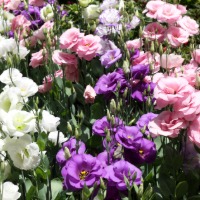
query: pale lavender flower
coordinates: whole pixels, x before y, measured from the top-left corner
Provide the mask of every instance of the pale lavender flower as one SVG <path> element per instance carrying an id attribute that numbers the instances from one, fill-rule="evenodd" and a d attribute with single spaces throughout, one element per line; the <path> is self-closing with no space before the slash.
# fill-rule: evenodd
<path id="1" fill-rule="evenodd" d="M 102 4 L 100 5 L 100 9 L 103 10 L 104 10 L 111 8 L 115 8 L 117 5 L 118 4 L 118 0 L 104 0 Z"/>
<path id="2" fill-rule="evenodd" d="M 116 26 L 119 22 L 121 17 L 119 11 L 116 9 L 108 9 L 104 11 L 103 11 L 99 17 L 100 22 L 105 25 L 108 26 Z"/>

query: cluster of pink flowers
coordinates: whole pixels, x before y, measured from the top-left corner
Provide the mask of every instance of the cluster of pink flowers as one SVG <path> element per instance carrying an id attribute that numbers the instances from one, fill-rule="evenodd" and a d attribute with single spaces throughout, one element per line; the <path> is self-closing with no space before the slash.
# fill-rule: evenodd
<path id="1" fill-rule="evenodd" d="M 189 36 L 191 36 L 195 35 L 199 33 L 199 26 L 196 21 L 190 18 L 189 16 L 185 15 L 187 12 L 186 7 L 185 7 L 181 5 L 176 5 L 168 3 L 161 1 L 156 1 L 152 0 L 147 3 L 146 8 L 144 12 L 149 17 L 157 20 L 159 22 L 153 22 L 147 25 L 144 29 L 143 33 L 143 37 L 149 39 L 150 41 L 155 40 L 159 41 L 157 42 L 162 42 L 163 40 L 167 40 L 171 46 L 175 48 L 180 46 L 183 44 L 187 43 L 189 39 Z M 167 23 L 167 27 L 165 27 L 159 23 Z"/>
<path id="2" fill-rule="evenodd" d="M 101 48 L 100 40 L 99 36 L 88 35 L 84 36 L 84 33 L 82 33 L 76 28 L 70 28 L 63 33 L 59 38 L 60 44 L 60 50 L 54 50 L 52 54 L 52 61 L 60 67 L 60 70 L 56 71 L 54 75 L 50 75 L 46 76 L 43 80 L 43 85 L 40 85 L 39 92 L 44 93 L 49 91 L 52 87 L 53 77 L 62 77 L 64 75 L 65 78 L 73 82 L 79 82 L 78 60 L 77 56 L 73 52 L 77 54 L 79 58 L 84 59 L 90 61 L 96 56 L 98 52 Z M 43 65 L 48 57 L 45 48 L 37 52 L 32 54 L 30 65 L 34 68 Z M 38 38 L 38 34 L 33 34 L 33 37 Z M 46 28 L 51 28 L 51 26 L 42 25 Z M 64 52 L 66 49 L 69 53 Z M 91 100 L 88 101 L 91 102 Z"/>

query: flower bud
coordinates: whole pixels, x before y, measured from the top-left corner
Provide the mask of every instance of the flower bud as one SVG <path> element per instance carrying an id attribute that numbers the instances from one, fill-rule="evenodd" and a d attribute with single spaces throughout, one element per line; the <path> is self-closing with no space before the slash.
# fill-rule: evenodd
<path id="1" fill-rule="evenodd" d="M 110 103 L 110 109 L 113 114 L 116 112 L 116 103 L 114 99 L 112 99 Z"/>
<path id="2" fill-rule="evenodd" d="M 65 147 L 64 150 L 64 155 L 67 161 L 71 156 L 70 152 L 68 148 L 68 147 Z"/>
<path id="3" fill-rule="evenodd" d="M 98 18 L 100 13 L 100 10 L 98 5 L 89 5 L 88 7 L 84 9 L 82 13 L 83 17 L 84 18 L 86 22 L 91 22 L 89 21 L 94 20 Z"/>
<path id="4" fill-rule="evenodd" d="M 46 22 L 50 20 L 54 17 L 54 14 L 52 6 L 50 4 L 46 4 L 48 5 L 44 7 L 40 10 L 40 16 L 42 20 Z"/>
<path id="5" fill-rule="evenodd" d="M 70 133 L 72 133 L 72 127 L 70 123 L 68 121 L 67 124 L 67 131 Z"/>
<path id="6" fill-rule="evenodd" d="M 78 0 L 79 5 L 83 7 L 86 7 L 93 1 L 89 0 Z"/>

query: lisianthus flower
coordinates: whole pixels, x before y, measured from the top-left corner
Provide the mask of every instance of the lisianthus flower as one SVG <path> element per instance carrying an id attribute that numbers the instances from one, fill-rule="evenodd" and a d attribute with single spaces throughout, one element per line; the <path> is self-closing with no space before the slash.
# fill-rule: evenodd
<path id="1" fill-rule="evenodd" d="M 126 184 L 124 180 L 124 177 L 125 175 L 131 185 L 134 183 L 134 184 L 139 185 L 141 182 L 141 178 L 142 174 L 141 170 L 136 167 L 128 162 L 124 160 L 121 160 L 116 162 L 112 165 L 110 165 L 105 168 L 105 175 L 104 173 L 103 177 L 108 180 L 108 183 L 114 186 L 119 190 L 127 190 L 127 188 Z M 135 180 L 133 180 L 133 177 L 136 176 Z"/>
<path id="2" fill-rule="evenodd" d="M 63 148 L 59 150 L 56 156 L 56 159 L 58 163 L 60 166 L 64 166 L 67 160 L 67 158 L 65 156 L 65 148 L 67 147 L 69 152 L 71 156 L 73 156 L 77 154 L 83 154 L 85 152 L 86 148 L 85 144 L 81 141 L 76 142 L 78 141 L 76 139 L 72 137 L 73 138 L 71 138 L 67 141 L 63 143 L 62 147 Z M 76 148 L 78 148 L 78 150 L 76 153 Z"/>
<path id="3" fill-rule="evenodd" d="M 100 162 L 97 158 L 87 154 L 77 154 L 73 156 L 72 156 L 66 163 L 61 172 L 64 179 L 64 188 L 71 191 L 76 191 L 82 189 L 85 185 L 88 187 L 92 187 L 96 182 L 96 184 L 100 184 L 100 177 L 102 176 L 103 170 L 103 169 Z"/>

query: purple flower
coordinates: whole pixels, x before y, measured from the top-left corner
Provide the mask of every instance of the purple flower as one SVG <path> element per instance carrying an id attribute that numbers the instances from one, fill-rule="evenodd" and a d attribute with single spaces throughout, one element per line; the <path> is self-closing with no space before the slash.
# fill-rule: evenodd
<path id="1" fill-rule="evenodd" d="M 102 65 L 106 67 L 104 68 L 108 68 L 122 57 L 122 55 L 120 49 L 116 48 L 118 49 L 110 50 L 109 50 L 102 56 L 101 56 L 100 60 Z"/>
<path id="2" fill-rule="evenodd" d="M 150 71 L 149 70 L 149 65 L 137 64 L 139 65 L 132 66 L 131 69 L 131 74 L 133 81 L 134 79 L 138 79 L 142 80 Z"/>
<path id="3" fill-rule="evenodd" d="M 137 126 L 140 130 L 143 129 L 148 136 L 149 134 L 148 125 L 150 121 L 156 117 L 158 115 L 153 113 L 148 113 L 143 115 L 138 119 L 138 120 L 136 124 Z"/>
<path id="4" fill-rule="evenodd" d="M 140 20 L 137 16 L 133 16 L 133 17 L 130 23 L 126 24 L 126 28 L 129 30 L 134 29 L 140 24 Z"/>
<path id="5" fill-rule="evenodd" d="M 140 141 L 140 142 L 136 149 L 133 150 L 125 148 L 124 150 L 124 154 L 125 160 L 126 160 L 131 163 L 134 164 L 151 163 L 155 160 L 156 156 L 156 148 L 155 143 L 151 141 L 144 138 L 143 137 Z"/>
<path id="6" fill-rule="evenodd" d="M 147 100 L 147 96 L 152 96 L 153 94 L 154 89 L 155 87 L 155 83 L 146 83 L 142 81 L 139 81 L 137 84 L 132 87 L 132 92 L 131 97 L 136 100 L 142 102 L 143 102 Z"/>
<path id="7" fill-rule="evenodd" d="M 106 9 L 108 10 L 104 10 L 99 17 L 100 22 L 104 25 L 109 26 L 114 26 L 118 25 L 118 21 L 119 22 L 121 17 L 119 11 L 116 9 Z"/>
<path id="8" fill-rule="evenodd" d="M 65 157 L 65 147 L 67 147 L 71 155 L 72 156 L 76 154 L 76 150 L 77 140 L 74 138 L 70 138 L 69 140 L 63 143 L 62 149 L 59 150 L 56 156 L 56 159 L 59 165 L 61 166 L 65 165 L 65 164 L 67 160 Z M 85 152 L 86 148 L 84 143 L 80 141 L 78 143 L 78 154 L 83 154 Z"/>
<path id="9" fill-rule="evenodd" d="M 133 182 L 137 185 L 139 185 L 141 182 L 141 178 L 142 174 L 141 170 L 136 167 L 128 162 L 123 160 L 121 160 L 114 163 L 115 164 L 106 167 L 105 170 L 105 174 L 103 174 L 103 177 L 107 179 L 109 184 L 112 186 L 117 186 L 115 187 L 119 190 L 127 190 L 126 184 L 124 181 L 124 175 L 128 179 L 130 184 L 131 184 L 132 186 Z M 134 181 L 133 178 L 135 176 L 136 174 L 136 177 Z"/>
<path id="10" fill-rule="evenodd" d="M 98 154 L 97 159 L 100 161 L 103 168 L 107 167 L 108 165 L 112 163 L 113 163 L 114 159 L 113 154 L 114 156 L 114 149 L 112 149 L 109 151 L 109 155 L 108 153 L 107 151 L 104 151 Z M 108 159 L 108 155 L 109 157 L 109 159 Z M 109 162 L 108 164 L 108 160 L 109 160 Z"/>
<path id="11" fill-rule="evenodd" d="M 97 158 L 87 154 L 76 154 L 70 158 L 62 169 L 61 173 L 63 177 L 64 181 L 64 185 L 65 189 L 72 191 L 76 191 L 82 189 L 85 185 L 88 187 L 92 187 L 95 183 L 99 184 L 101 175 L 102 177 L 103 170 L 100 162 Z"/>
<path id="12" fill-rule="evenodd" d="M 119 195 L 119 190 L 115 187 L 117 186 L 112 186 L 108 184 L 107 185 L 107 191 L 106 195 L 105 200 L 121 200 L 120 193 Z"/>
<path id="13" fill-rule="evenodd" d="M 119 127 L 123 125 L 123 121 L 116 117 L 115 118 L 115 124 L 113 125 L 112 126 L 110 121 L 109 123 L 106 116 L 104 116 L 104 117 L 98 120 L 96 120 L 92 127 L 92 129 L 93 133 L 101 136 L 106 136 L 105 130 L 107 129 L 111 131 L 111 133 L 113 133 L 114 134 L 117 130 Z"/>
<path id="14" fill-rule="evenodd" d="M 136 126 L 125 126 L 120 128 L 119 128 L 115 135 L 116 140 L 123 146 L 129 149 L 133 149 L 137 148 L 138 143 L 142 137 L 143 136 L 142 134 Z"/>
<path id="15" fill-rule="evenodd" d="M 134 52 L 130 52 L 130 60 L 131 62 L 135 59 L 139 57 L 140 53 L 141 52 L 137 49 L 135 49 Z"/>
<path id="16" fill-rule="evenodd" d="M 127 83 L 127 82 L 123 74 L 122 74 L 120 70 L 119 72 L 115 71 L 116 72 L 109 73 L 106 75 L 101 76 L 95 86 L 94 89 L 97 94 L 103 94 L 107 96 L 112 95 L 116 90 L 118 85 L 119 87 L 120 85 L 120 89 L 126 87 Z"/>

